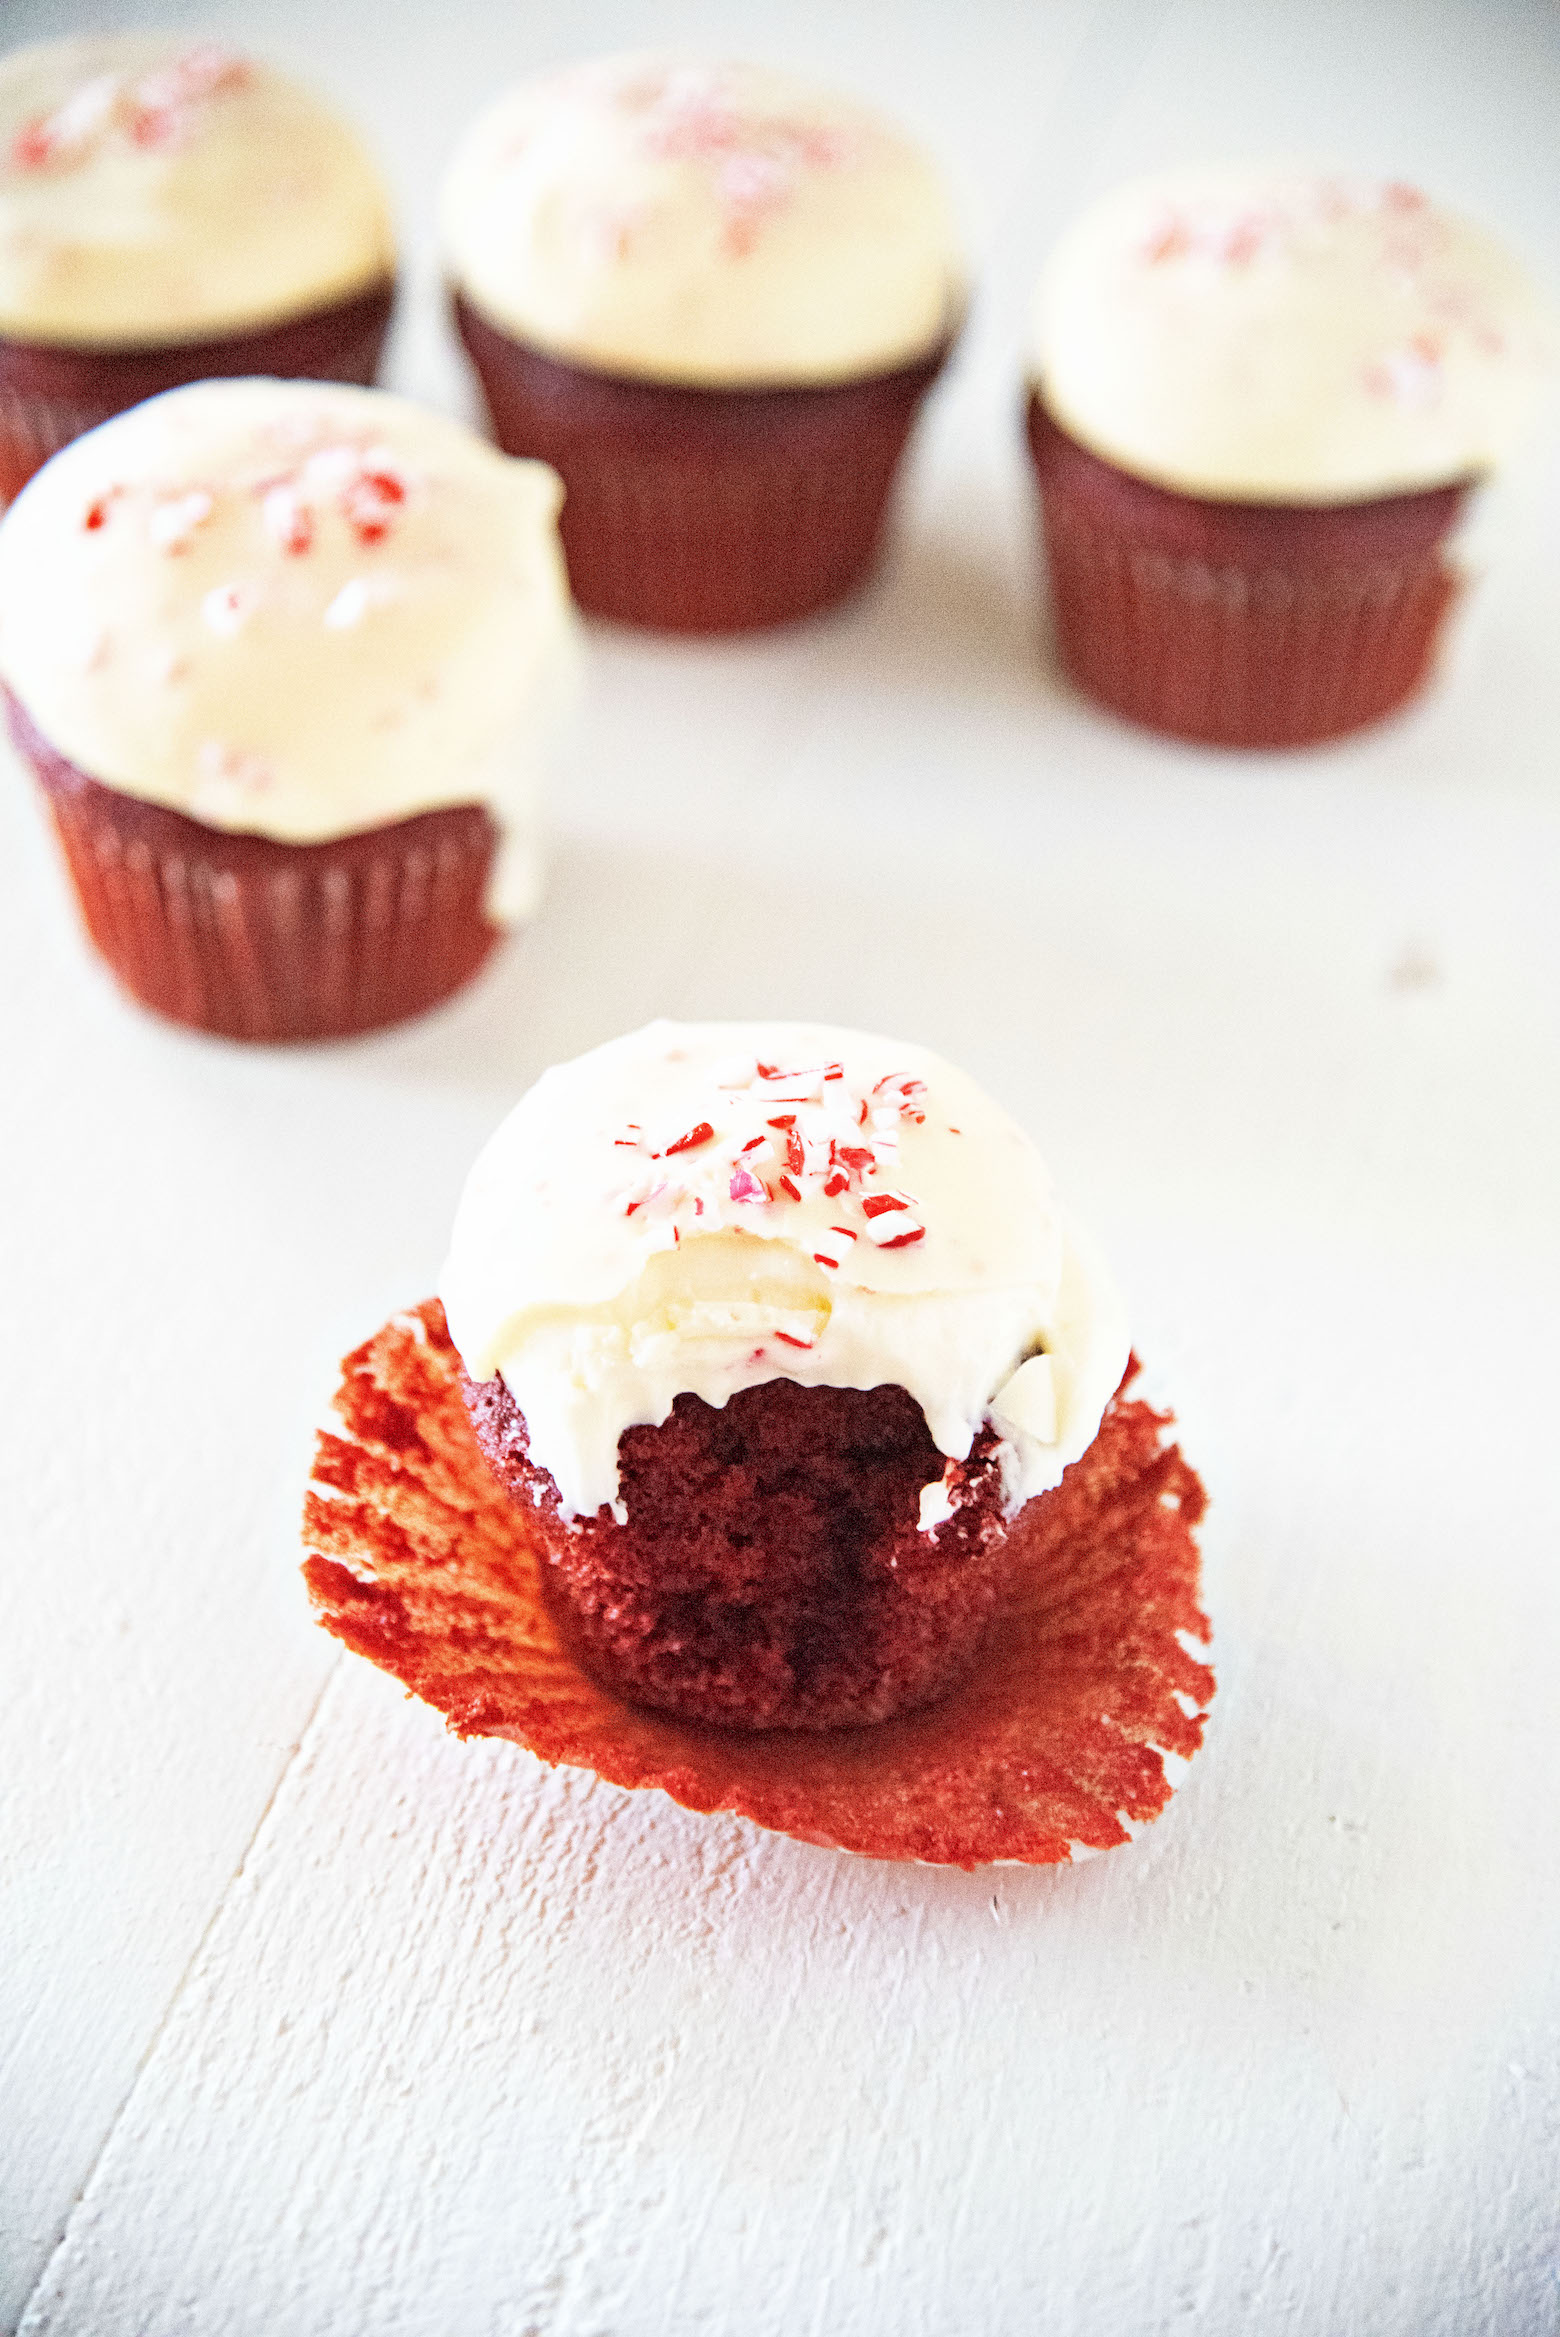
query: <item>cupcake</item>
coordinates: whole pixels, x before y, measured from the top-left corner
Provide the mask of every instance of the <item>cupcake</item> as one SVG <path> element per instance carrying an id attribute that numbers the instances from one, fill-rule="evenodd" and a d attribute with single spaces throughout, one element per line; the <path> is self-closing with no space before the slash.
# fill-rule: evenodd
<path id="1" fill-rule="evenodd" d="M 895 1859 L 1053 1862 L 1121 1842 L 1168 1803 L 1178 1762 L 1197 1750 L 1213 1685 L 1197 1588 L 1202 1485 L 1169 1438 L 1170 1418 L 1136 1396 L 1120 1302 L 1090 1243 L 1059 1207 L 1034 1146 L 968 1077 L 919 1047 L 815 1025 L 658 1023 L 547 1072 L 490 1139 L 462 1196 L 439 1298 L 401 1312 L 345 1361 L 335 1428 L 321 1434 L 305 1515 L 308 1591 L 325 1626 L 443 1713 L 457 1733 L 495 1735 L 628 1786 L 658 1786 L 692 1809 L 730 1809 L 802 1839 Z"/>
<path id="2" fill-rule="evenodd" d="M 286 1040 L 344 1036 L 419 1013 L 475 972 L 502 928 L 532 911 L 539 886 L 533 802 L 538 766 L 574 669 L 574 631 L 556 536 L 559 482 L 544 466 L 510 461 L 454 422 L 376 390 L 241 379 L 194 384 L 153 399 L 70 444 L 38 473 L 0 522 L 0 667 L 13 738 L 45 794 L 90 938 L 131 996 L 171 1019 L 232 1038 Z"/>
<path id="3" fill-rule="evenodd" d="M 271 374 L 367 383 L 373 381 L 391 309 L 394 250 L 385 187 L 354 131 L 312 95 L 263 65 L 210 44 L 142 34 L 82 37 L 18 51 L 0 61 L 0 502 L 11 496 L 57 447 L 148 396 L 202 377 Z"/>
<path id="4" fill-rule="evenodd" d="M 965 1076 L 921 1049 L 823 1026 L 658 1024 L 547 1073 L 506 1119 L 473 1169 L 457 1217 L 441 1290 L 477 1441 L 496 1478 L 536 1525 L 561 1616 L 588 1668 L 628 1699 L 686 1717 L 752 1728 L 819 1728 L 877 1722 L 935 1700 L 968 1669 L 998 1603 L 1009 1522 L 1087 1448 L 1128 1360 L 1123 1316 L 1103 1267 L 1055 1208 L 1044 1166 L 1021 1131 Z"/>
<path id="5" fill-rule="evenodd" d="M 1490 236 L 1402 183 L 1286 166 L 1194 170 L 1121 187 L 1072 226 L 1044 269 L 1034 307 L 1027 431 L 1039 485 L 1059 653 L 1074 682 L 1109 708 L 1158 731 L 1228 747 L 1303 745 L 1352 731 L 1397 708 L 1424 680 L 1460 582 L 1446 549 L 1469 495 L 1520 436 L 1551 354 L 1550 322 L 1521 265 Z"/>
<path id="6" fill-rule="evenodd" d="M 846 595 L 873 566 L 894 474 L 919 405 L 947 355 L 963 312 L 963 270 L 947 197 L 935 166 L 903 133 L 854 100 L 758 66 L 627 56 L 590 63 L 516 86 L 479 117 L 460 146 L 443 191 L 443 233 L 457 325 L 479 375 L 501 445 L 552 462 L 567 483 L 563 535 L 574 593 L 583 608 L 631 623 L 695 634 L 738 630 L 799 618 Z"/>

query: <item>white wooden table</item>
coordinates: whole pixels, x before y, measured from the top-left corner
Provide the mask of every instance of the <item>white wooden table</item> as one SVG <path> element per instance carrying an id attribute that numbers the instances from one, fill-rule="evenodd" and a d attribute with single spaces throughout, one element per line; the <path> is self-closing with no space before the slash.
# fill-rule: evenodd
<path id="1" fill-rule="evenodd" d="M 1560 2329 L 1560 1955 L 1557 1507 L 1560 433 L 1520 462 L 1479 523 L 1492 568 L 1434 700 L 1372 737 L 1297 760 L 1215 757 L 1129 735 L 1068 697 L 1037 649 L 1015 362 L 1028 280 L 1062 217 L 1128 170 L 1211 151 L 1328 150 L 1415 176 L 1502 225 L 1554 282 L 1560 207 L 1560 17 L 1541 0 L 1238 6 L 1235 0 L 901 0 L 897 8 L 593 0 L 564 20 L 483 0 L 271 0 L 267 9 L 104 0 L 97 20 L 199 22 L 307 68 L 361 112 L 398 178 L 415 267 L 394 377 L 440 403 L 465 397 L 438 318 L 430 194 L 455 132 L 494 82 L 557 53 L 659 39 L 762 52 L 876 91 L 934 139 L 964 193 L 982 281 L 969 340 L 923 431 L 890 569 L 859 606 L 775 640 L 691 648 L 598 634 L 585 715 L 558 790 L 553 884 L 543 920 L 453 1009 L 380 1041 L 269 1056 L 176 1035 L 125 1007 L 84 955 L 30 795 L 0 773 L 5 1544 L 0 1643 L 0 2328 L 56 2337 L 640 2337 L 690 2330 L 839 2337 L 1130 2337 L 1182 2328 L 1329 2337 L 1534 2337 Z M 296 1507 L 337 1356 L 435 1280 L 458 1183 L 479 1140 L 544 1064 L 654 1013 L 819 1015 L 912 1033 L 964 1060 L 1028 1122 L 1113 1255 L 1214 1500 L 1206 1548 L 1222 1685 L 1207 1746 L 1167 1816 L 1136 1845 L 1074 1871 L 951 1873 L 859 1863 L 467 1744 L 311 1625 L 297 1575 Z M 8 41 L 70 29 L 72 0 L 8 0 Z"/>

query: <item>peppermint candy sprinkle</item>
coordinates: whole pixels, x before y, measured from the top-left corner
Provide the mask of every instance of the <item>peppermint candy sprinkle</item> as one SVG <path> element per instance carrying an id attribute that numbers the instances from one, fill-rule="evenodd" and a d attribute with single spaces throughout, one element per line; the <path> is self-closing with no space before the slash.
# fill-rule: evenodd
<path id="1" fill-rule="evenodd" d="M 925 1083 L 910 1074 L 887 1073 L 869 1087 L 853 1082 L 839 1062 L 802 1066 L 750 1061 L 718 1068 L 715 1079 L 719 1100 L 711 1117 L 662 1141 L 636 1123 L 623 1124 L 610 1138 L 613 1150 L 638 1157 L 645 1165 L 620 1191 L 622 1214 L 660 1221 L 703 1216 L 706 1201 L 764 1212 L 789 1210 L 821 1197 L 837 1203 L 839 1219 L 811 1255 L 826 1270 L 839 1271 L 846 1245 L 864 1240 L 880 1251 L 904 1249 L 925 1240 L 926 1228 L 916 1197 L 891 1179 L 898 1167 L 902 1129 L 926 1121 Z"/>
<path id="2" fill-rule="evenodd" d="M 79 84 L 57 108 L 26 123 L 11 142 L 10 167 L 24 173 L 64 170 L 84 164 L 110 141 L 152 153 L 177 150 L 189 143 L 211 98 L 243 88 L 253 76 L 247 61 L 210 43 L 182 51 L 163 66 L 137 78 L 115 73 L 96 75 Z"/>

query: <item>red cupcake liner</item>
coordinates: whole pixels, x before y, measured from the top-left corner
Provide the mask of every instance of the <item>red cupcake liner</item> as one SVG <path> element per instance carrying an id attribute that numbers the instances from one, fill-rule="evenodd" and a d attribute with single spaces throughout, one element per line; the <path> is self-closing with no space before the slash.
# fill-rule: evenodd
<path id="1" fill-rule="evenodd" d="M 146 398 L 199 379 L 272 375 L 370 386 L 376 378 L 393 304 L 393 286 L 383 283 L 350 298 L 250 332 L 197 341 L 130 349 L 58 346 L 0 338 L 0 505 L 13 498 L 38 468 L 65 444 Z"/>
<path id="2" fill-rule="evenodd" d="M 254 1041 L 321 1040 L 355 1035 L 423 1013 L 470 979 L 499 937 L 483 906 L 498 831 L 482 806 L 454 806 L 319 844 L 290 844 L 218 829 L 98 783 L 54 752 L 7 693 L 11 736 L 41 782 L 91 942 L 131 997 L 164 1017 L 215 1035 Z"/>
<path id="3" fill-rule="evenodd" d="M 322 1432 L 305 1508 L 306 1584 L 321 1621 L 333 1634 L 442 1713 L 455 1734 L 507 1737 L 548 1761 L 586 1768 L 623 1787 L 657 1787 L 688 1809 L 733 1812 L 802 1840 L 882 1858 L 972 1867 L 998 1860 L 1050 1865 L 1121 1843 L 1170 1801 L 1169 1756 L 1187 1759 L 1199 1749 L 1215 1678 L 1183 1642 L 1206 1643 L 1195 1529 L 1206 1505 L 1201 1483 L 1167 1435 L 1170 1417 L 1127 1395 L 1134 1361 L 1088 1452 L 1014 1526 L 1012 1581 L 971 1674 L 938 1706 L 900 1719 L 830 1732 L 747 1731 L 673 1719 L 623 1703 L 581 1668 L 554 1618 L 544 1587 L 545 1557 L 531 1517 L 501 1489 L 481 1456 L 460 1392 L 461 1366 L 436 1299 L 394 1318 L 346 1360 L 335 1403 L 343 1433 Z"/>
<path id="4" fill-rule="evenodd" d="M 1401 707 L 1425 679 L 1460 581 L 1442 555 L 1470 483 L 1338 506 L 1300 507 L 1212 501 L 1172 493 L 1127 474 L 1070 439 L 1031 394 L 1026 426 L 1040 494 L 1058 650 L 1068 675 L 1088 696 L 1146 728 L 1203 743 L 1242 748 L 1309 745 L 1359 729 Z"/>
<path id="5" fill-rule="evenodd" d="M 574 598 L 585 610 L 636 626 L 706 635 L 755 629 L 798 619 L 839 601 L 865 579 L 878 556 L 892 484 L 917 411 L 948 354 L 949 342 L 913 366 L 854 382 L 803 388 L 706 389 L 624 379 L 549 358 L 496 329 L 457 293 L 454 318 L 482 385 L 498 442 L 508 453 L 544 459 L 560 473 L 567 489 L 560 527 Z"/>

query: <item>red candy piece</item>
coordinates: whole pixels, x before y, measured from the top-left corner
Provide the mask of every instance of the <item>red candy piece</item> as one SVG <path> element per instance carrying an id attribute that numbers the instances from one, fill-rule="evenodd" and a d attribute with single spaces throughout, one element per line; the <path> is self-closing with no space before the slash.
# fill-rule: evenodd
<path id="1" fill-rule="evenodd" d="M 1091 1449 L 1017 1527 L 1017 1583 L 965 1685 L 932 1710 L 873 1727 L 825 1733 L 745 1732 L 676 1721 L 625 1705 L 578 1668 L 553 1623 L 527 1518 L 489 1475 L 469 1425 L 442 1307 L 433 1299 L 393 1320 L 347 1359 L 336 1403 L 345 1434 L 322 1433 L 305 1513 L 308 1592 L 326 1628 L 442 1712 L 456 1734 L 506 1736 L 550 1762 L 585 1767 L 624 1787 L 658 1786 L 689 1809 L 730 1810 L 799 1839 L 880 1858 L 973 1866 L 997 1860 L 1052 1864 L 1129 1839 L 1127 1824 L 1155 1818 L 1171 1798 L 1161 1750 L 1189 1758 L 1201 1742 L 1214 1674 L 1182 1647 L 1181 1633 L 1206 1641 L 1194 1530 L 1206 1503 L 1200 1481 L 1165 1434 L 1170 1419 L 1124 1393 L 1138 1367 L 1131 1363 Z"/>
<path id="2" fill-rule="evenodd" d="M 714 1132 L 712 1125 L 707 1121 L 701 1121 L 685 1134 L 666 1147 L 666 1158 L 699 1148 L 713 1140 Z"/>

